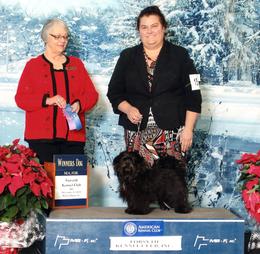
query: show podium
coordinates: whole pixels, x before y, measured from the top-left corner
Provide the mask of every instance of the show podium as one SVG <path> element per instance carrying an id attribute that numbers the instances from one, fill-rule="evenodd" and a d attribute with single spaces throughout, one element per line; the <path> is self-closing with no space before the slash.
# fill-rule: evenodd
<path id="1" fill-rule="evenodd" d="M 58 253 L 67 254 L 83 254 L 87 253 L 94 254 L 119 253 L 142 253 L 149 254 L 153 253 L 200 254 L 243 254 L 244 250 L 244 220 L 237 218 L 235 215 L 224 209 L 195 208 L 192 213 L 186 214 L 178 214 L 171 211 L 163 211 L 159 209 L 154 209 L 149 215 L 129 215 L 124 212 L 124 208 L 100 207 L 89 207 L 91 208 L 71 209 L 57 209 L 51 212 L 46 224 L 46 254 L 54 254 Z"/>

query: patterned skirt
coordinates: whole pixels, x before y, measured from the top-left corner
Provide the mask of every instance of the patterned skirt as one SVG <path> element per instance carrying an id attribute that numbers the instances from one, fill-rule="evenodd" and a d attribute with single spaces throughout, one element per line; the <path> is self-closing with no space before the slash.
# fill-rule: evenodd
<path id="1" fill-rule="evenodd" d="M 177 159 L 185 162 L 185 154 L 181 152 L 179 140 L 179 137 L 183 127 L 178 128 L 171 130 L 163 130 L 159 128 L 155 123 L 153 126 L 149 126 L 145 130 L 139 131 L 135 131 L 125 130 L 125 138 L 126 146 L 128 151 L 138 151 L 141 156 L 145 158 L 149 165 L 153 165 L 154 161 L 160 157 L 168 155 L 173 156 Z"/>

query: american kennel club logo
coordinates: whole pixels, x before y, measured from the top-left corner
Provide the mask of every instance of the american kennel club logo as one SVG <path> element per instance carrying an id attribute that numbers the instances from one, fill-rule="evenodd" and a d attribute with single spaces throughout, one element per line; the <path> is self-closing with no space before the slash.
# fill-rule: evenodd
<path id="1" fill-rule="evenodd" d="M 132 236 L 136 234 L 137 230 L 137 226 L 136 224 L 132 222 L 129 222 L 125 224 L 124 229 L 124 233 L 129 236 Z"/>
<path id="2" fill-rule="evenodd" d="M 123 235 L 126 236 L 162 236 L 164 232 L 164 225 L 163 221 L 129 221 L 124 224 L 123 231 Z"/>
<path id="3" fill-rule="evenodd" d="M 163 221 L 133 221 L 129 222 L 126 222 L 123 227 L 123 237 L 110 237 L 110 250 L 117 251 L 149 251 L 147 250 L 154 251 L 175 251 L 182 250 L 181 246 L 182 240 L 182 236 L 164 236 L 164 225 Z"/>

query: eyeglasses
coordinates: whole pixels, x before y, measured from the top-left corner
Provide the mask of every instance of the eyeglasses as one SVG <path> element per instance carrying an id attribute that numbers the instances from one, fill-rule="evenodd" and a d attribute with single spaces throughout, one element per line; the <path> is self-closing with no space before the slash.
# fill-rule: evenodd
<path id="1" fill-rule="evenodd" d="M 65 39 L 63 40 L 68 40 L 69 38 L 68 34 L 67 36 L 57 35 L 50 34 L 50 36 L 51 36 L 56 40 Z"/>

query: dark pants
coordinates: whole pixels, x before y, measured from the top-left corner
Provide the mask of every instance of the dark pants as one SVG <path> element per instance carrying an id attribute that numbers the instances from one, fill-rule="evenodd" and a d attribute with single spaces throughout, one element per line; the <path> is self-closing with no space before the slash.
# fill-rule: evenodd
<path id="1" fill-rule="evenodd" d="M 77 142 L 58 141 L 50 143 L 44 142 L 30 142 L 29 140 L 29 146 L 35 153 L 36 151 L 37 156 L 42 164 L 45 162 L 53 162 L 53 155 L 56 154 L 84 154 L 84 147 L 85 143 L 81 142 L 75 143 Z"/>

